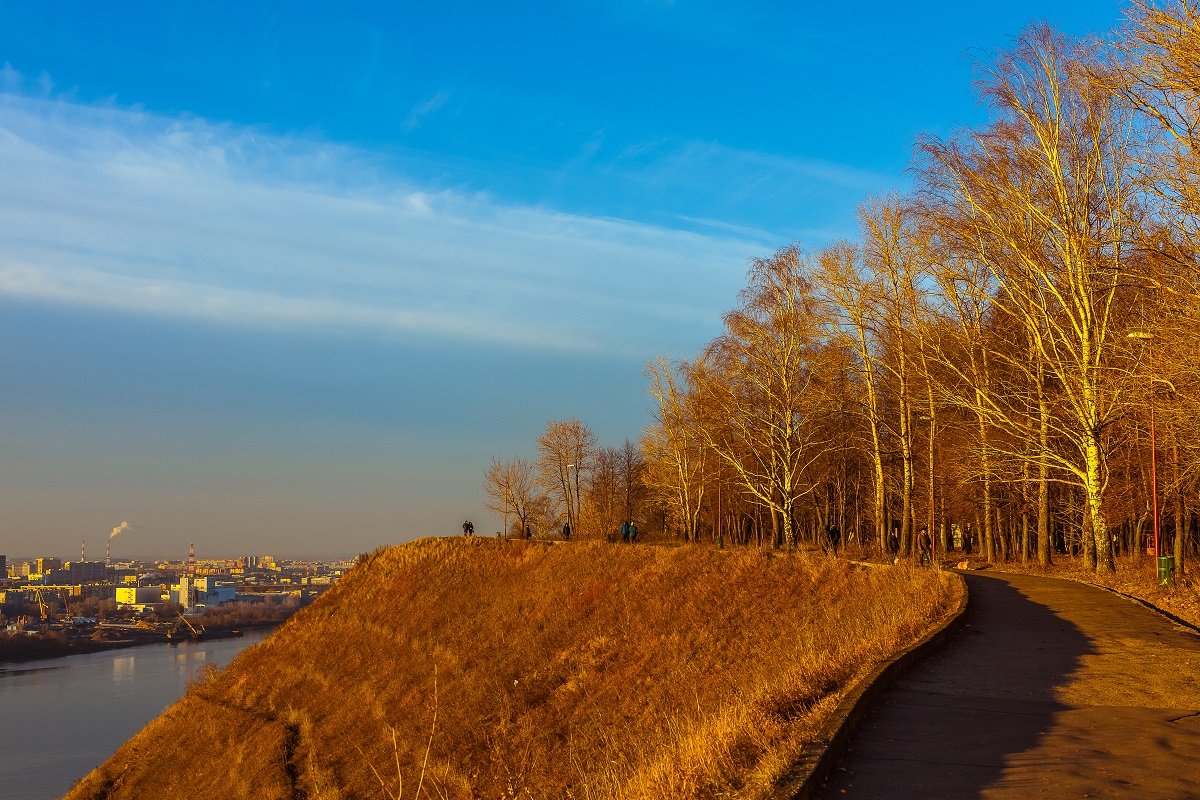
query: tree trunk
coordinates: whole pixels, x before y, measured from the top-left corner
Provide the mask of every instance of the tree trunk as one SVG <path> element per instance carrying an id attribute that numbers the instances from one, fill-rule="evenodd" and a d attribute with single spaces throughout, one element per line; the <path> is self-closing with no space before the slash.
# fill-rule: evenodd
<path id="1" fill-rule="evenodd" d="M 1103 512 L 1103 467 L 1099 437 L 1097 431 L 1090 431 L 1086 441 L 1086 501 L 1090 514 L 1094 552 L 1094 567 L 1096 571 L 1115 572 L 1110 539 Z"/>
<path id="2" fill-rule="evenodd" d="M 1086 497 L 1082 507 L 1082 516 L 1080 534 L 1083 551 L 1085 569 L 1096 570 L 1097 566 L 1095 540 L 1093 533 L 1092 524 L 1091 506 Z"/>
<path id="3" fill-rule="evenodd" d="M 1039 380 L 1039 435 L 1041 455 L 1038 464 L 1038 491 L 1037 544 L 1038 562 L 1043 566 L 1049 566 L 1052 558 L 1051 549 L 1051 536 L 1049 506 L 1049 471 L 1047 458 L 1049 435 L 1049 407 Z"/>
<path id="4" fill-rule="evenodd" d="M 1175 531 L 1174 554 L 1174 561 L 1177 578 L 1184 574 L 1184 561 L 1185 549 L 1184 545 L 1187 538 L 1188 519 L 1186 514 L 1184 493 L 1180 480 L 1180 465 L 1179 450 L 1177 442 L 1172 444 L 1173 477 L 1175 485 L 1174 500 Z"/>
<path id="5" fill-rule="evenodd" d="M 1029 515 L 1027 511 L 1023 511 L 1021 515 L 1020 528 L 1020 559 L 1022 564 L 1028 563 L 1030 550 L 1029 543 Z"/>

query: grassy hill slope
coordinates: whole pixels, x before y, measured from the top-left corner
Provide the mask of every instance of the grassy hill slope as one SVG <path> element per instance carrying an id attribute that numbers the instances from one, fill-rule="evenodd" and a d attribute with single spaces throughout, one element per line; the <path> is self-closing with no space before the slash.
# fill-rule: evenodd
<path id="1" fill-rule="evenodd" d="M 270 637 L 200 683 L 77 786 L 70 799 L 205 796 L 334 800 L 338 798 L 633 798 L 755 796 L 772 785 L 847 685 L 879 659 L 913 641 L 956 605 L 962 585 L 955 575 L 901 568 L 867 570 L 815 555 L 683 547 L 529 543 L 479 539 L 431 539 L 378 551 Z"/>

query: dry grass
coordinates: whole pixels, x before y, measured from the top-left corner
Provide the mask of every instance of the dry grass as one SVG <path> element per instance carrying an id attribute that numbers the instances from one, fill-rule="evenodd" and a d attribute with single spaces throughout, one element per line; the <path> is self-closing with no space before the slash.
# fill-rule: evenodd
<path id="1" fill-rule="evenodd" d="M 1115 573 L 1097 572 L 1085 568 L 1081 560 L 1059 556 L 1050 567 L 1043 567 L 1035 562 L 1023 564 L 1016 562 L 997 563 L 990 568 L 1001 571 L 1066 578 L 1109 588 L 1146 601 L 1200 628 L 1200 582 L 1193 571 L 1182 575 L 1173 586 L 1163 587 L 1158 584 L 1155 564 L 1149 556 L 1138 559 L 1127 556 L 1115 559 Z M 972 559 L 972 565 L 978 568 L 984 565 L 980 559 Z M 1194 562 L 1188 566 L 1196 570 Z"/>
<path id="2" fill-rule="evenodd" d="M 700 798 L 760 796 L 781 775 L 847 686 L 879 660 L 914 641 L 956 606 L 962 583 L 947 573 L 900 568 L 866 570 L 817 555 L 575 543 L 563 545 L 460 538 L 422 541 L 377 552 L 267 640 L 206 680 L 86 779 L 71 798 L 176 796 L 217 786 L 223 796 L 266 798 Z"/>

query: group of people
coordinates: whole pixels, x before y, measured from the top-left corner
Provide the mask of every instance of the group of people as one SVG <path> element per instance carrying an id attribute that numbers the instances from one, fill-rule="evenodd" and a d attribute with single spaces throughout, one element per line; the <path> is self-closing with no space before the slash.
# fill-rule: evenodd
<path id="1" fill-rule="evenodd" d="M 474 536 L 474 524 L 469 520 L 467 520 L 462 523 L 463 535 L 469 537 Z"/>
<path id="2" fill-rule="evenodd" d="M 636 542 L 638 535 L 637 525 L 627 520 L 622 524 L 621 531 L 621 538 L 623 542 Z M 567 522 L 562 525 L 561 533 L 563 541 L 570 541 L 572 533 L 570 523 Z M 474 525 L 469 521 L 463 522 L 463 530 L 464 536 L 474 536 Z M 530 528 L 527 524 L 524 529 L 524 538 L 528 539 L 532 539 L 532 533 Z"/>
<path id="3" fill-rule="evenodd" d="M 931 565 L 933 557 L 933 542 L 927 526 L 922 525 L 919 529 L 914 543 L 918 556 L 919 563 L 923 566 Z M 887 537 L 887 547 L 889 554 L 895 562 L 900 552 L 900 522 L 893 522 L 893 526 Z"/>
<path id="4" fill-rule="evenodd" d="M 933 556 L 933 540 L 926 526 L 921 526 L 915 538 L 915 544 L 920 564 L 924 566 L 932 564 Z M 889 555 L 894 561 L 898 559 L 900 551 L 900 526 L 897 521 L 892 527 L 886 538 L 886 547 Z M 828 547 L 836 557 L 841 541 L 841 533 L 839 527 L 835 524 L 830 524 L 826 530 L 826 539 Z"/>

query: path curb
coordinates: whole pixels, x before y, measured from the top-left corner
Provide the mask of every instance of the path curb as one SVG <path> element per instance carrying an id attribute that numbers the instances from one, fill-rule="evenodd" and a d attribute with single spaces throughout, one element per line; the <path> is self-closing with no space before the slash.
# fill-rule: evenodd
<path id="1" fill-rule="evenodd" d="M 1090 584 L 1083 581 L 1078 581 L 1086 585 L 1091 585 L 1114 594 L 1138 604 L 1149 610 L 1162 616 L 1178 626 L 1185 628 L 1194 633 L 1200 633 L 1200 627 L 1185 619 L 1140 597 L 1123 592 L 1113 588 L 1097 584 Z"/>
<path id="2" fill-rule="evenodd" d="M 963 625 L 970 598 L 967 584 L 960 575 L 963 591 L 959 606 L 941 627 L 929 633 L 912 647 L 877 665 L 869 674 L 856 684 L 840 702 L 832 715 L 803 749 L 791 768 L 766 796 L 767 800 L 812 800 L 823 785 L 830 772 L 845 752 L 849 739 L 871 704 L 906 670 L 942 646 Z"/>

